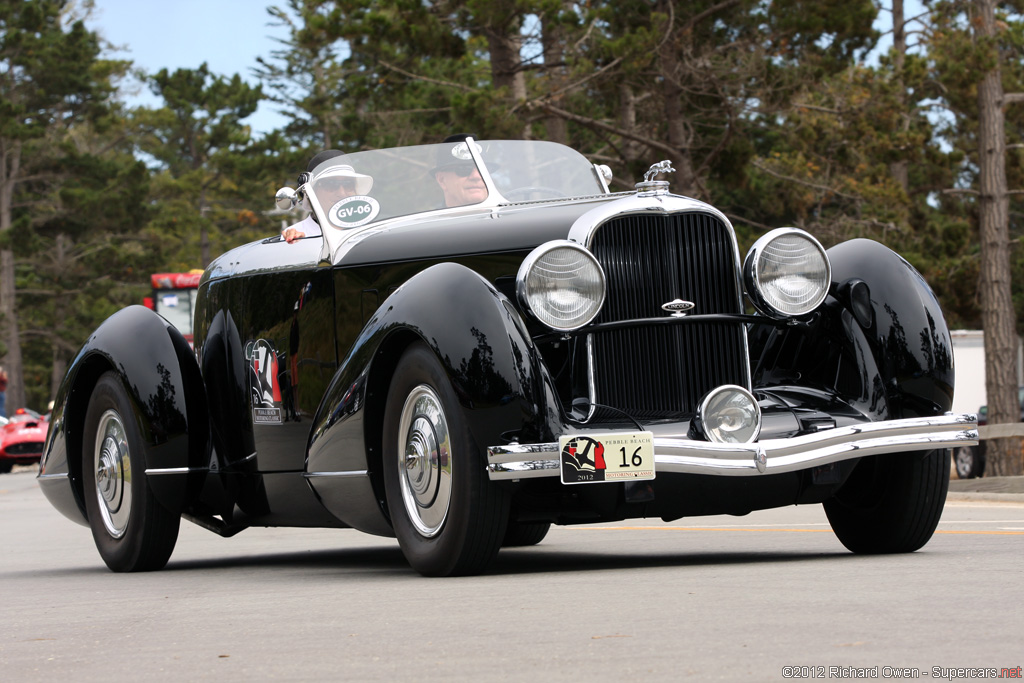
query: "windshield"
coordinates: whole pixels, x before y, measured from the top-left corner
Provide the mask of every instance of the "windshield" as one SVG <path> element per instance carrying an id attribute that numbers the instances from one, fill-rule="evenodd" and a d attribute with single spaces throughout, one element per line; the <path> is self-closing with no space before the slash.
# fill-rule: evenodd
<path id="1" fill-rule="evenodd" d="M 476 141 L 359 152 L 331 158 L 313 169 L 307 189 L 315 200 L 312 207 L 324 220 L 320 224 L 344 231 L 398 217 L 442 209 L 472 206 L 496 206 L 503 203 L 585 196 L 605 193 L 593 165 L 582 155 L 562 145 L 544 141 Z"/>
<path id="2" fill-rule="evenodd" d="M 155 311 L 163 317 L 189 339 L 192 334 L 192 311 L 194 306 L 197 290 L 193 289 L 174 289 L 172 290 L 160 290 L 155 292 Z"/>

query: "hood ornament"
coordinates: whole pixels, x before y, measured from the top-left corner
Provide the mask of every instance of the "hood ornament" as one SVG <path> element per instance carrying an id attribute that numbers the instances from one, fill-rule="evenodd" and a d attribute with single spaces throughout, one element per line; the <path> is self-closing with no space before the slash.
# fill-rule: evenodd
<path id="1" fill-rule="evenodd" d="M 672 166 L 670 160 L 664 160 L 651 166 L 644 176 L 644 181 L 648 182 L 652 181 L 655 175 L 675 172 L 675 170 Z"/>
<path id="2" fill-rule="evenodd" d="M 668 182 L 663 180 L 653 180 L 654 176 L 674 172 L 675 170 L 672 166 L 670 160 L 664 160 L 652 165 L 644 175 L 644 180 L 635 185 L 637 192 L 644 196 L 668 194 Z"/>
<path id="3" fill-rule="evenodd" d="M 685 301 L 677 298 L 672 301 L 662 304 L 661 308 L 667 312 L 671 313 L 673 317 L 684 317 L 695 307 L 695 303 L 689 301 Z"/>

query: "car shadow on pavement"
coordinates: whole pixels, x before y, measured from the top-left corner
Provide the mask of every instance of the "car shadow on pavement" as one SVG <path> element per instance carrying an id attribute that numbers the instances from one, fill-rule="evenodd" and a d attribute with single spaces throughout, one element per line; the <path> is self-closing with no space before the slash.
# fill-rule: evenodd
<path id="1" fill-rule="evenodd" d="M 621 552 L 616 553 L 569 550 L 535 547 L 502 550 L 485 575 L 520 575 L 546 573 L 581 572 L 659 567 L 672 568 L 750 565 L 811 562 L 818 563 L 841 561 L 845 563 L 871 559 L 878 556 L 858 556 L 843 550 L 826 552 L 810 551 L 742 551 L 684 552 L 648 554 Z M 416 575 L 406 561 L 396 543 L 394 547 L 312 549 L 294 552 L 226 555 L 218 557 L 175 560 L 173 556 L 167 566 L 157 573 L 204 571 L 210 572 L 246 570 L 250 576 L 264 569 L 269 577 L 281 569 L 323 572 L 333 574 L 359 573 Z M 31 575 L 56 578 L 108 571 L 98 557 L 95 564 L 74 567 L 34 570 Z M 19 572 L 11 572 L 6 575 L 11 578 Z"/>
<path id="2" fill-rule="evenodd" d="M 667 554 L 661 553 L 653 555 L 546 550 L 547 549 L 518 549 L 502 551 L 488 574 L 523 574 L 553 572 L 570 572 L 659 567 L 666 568 L 701 567 L 752 564 L 773 564 L 785 562 L 815 562 L 850 559 L 853 555 L 841 550 L 827 553 L 791 551 L 783 552 L 774 551 L 768 552 L 752 550 L 748 552 L 682 552 Z"/>
<path id="3" fill-rule="evenodd" d="M 789 552 L 685 552 L 652 555 L 644 554 L 568 551 L 540 548 L 502 550 L 485 575 L 508 575 L 613 570 L 659 567 L 700 567 L 717 565 L 776 564 L 786 562 L 819 562 L 837 560 L 849 561 L 856 557 L 843 550 L 828 553 L 795 551 Z M 415 575 L 396 544 L 393 548 L 373 548 L 316 550 L 293 553 L 250 555 L 196 560 L 171 561 L 163 571 L 182 571 L 244 568 L 298 568 L 342 572 L 392 572 Z"/>

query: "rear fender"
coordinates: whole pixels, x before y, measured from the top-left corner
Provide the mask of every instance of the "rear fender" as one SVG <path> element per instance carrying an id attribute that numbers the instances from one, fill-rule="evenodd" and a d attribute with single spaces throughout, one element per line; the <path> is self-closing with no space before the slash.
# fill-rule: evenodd
<path id="1" fill-rule="evenodd" d="M 194 354 L 182 334 L 157 314 L 141 306 L 131 306 L 112 315 L 97 328 L 72 361 L 56 397 L 40 472 L 41 487 L 58 510 L 75 521 L 86 523 L 82 483 L 83 453 L 92 446 L 82 443 L 85 416 L 93 389 L 100 376 L 111 369 L 116 373 L 132 405 L 135 419 L 146 446 L 145 460 L 149 483 L 157 499 L 169 510 L 180 512 L 201 485 L 209 458 L 209 424 L 204 386 Z"/>

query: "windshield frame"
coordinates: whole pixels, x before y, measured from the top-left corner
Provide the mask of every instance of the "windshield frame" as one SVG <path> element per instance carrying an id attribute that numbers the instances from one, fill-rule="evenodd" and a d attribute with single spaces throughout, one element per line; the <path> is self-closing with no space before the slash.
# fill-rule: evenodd
<path id="1" fill-rule="evenodd" d="M 607 196 L 610 192 L 598 167 L 572 148 L 548 141 L 494 140 L 476 140 L 469 136 L 465 141 L 358 152 L 327 160 L 313 169 L 298 190 L 321 227 L 323 238 L 320 262 L 333 262 L 356 243 L 396 223 L 404 223 L 422 216 L 438 217 L 494 211 L 503 206 L 572 201 Z M 473 164 L 486 191 L 484 199 L 455 206 L 447 206 L 447 195 L 442 194 L 437 176 L 447 165 Z M 371 187 L 366 193 L 341 197 L 329 195 L 317 186 L 333 176 L 368 179 Z M 526 197 L 521 201 L 506 195 L 510 192 L 541 195 L 533 199 Z M 525 185 L 516 188 L 520 177 Z M 468 176 L 455 172 L 461 179 Z"/>

